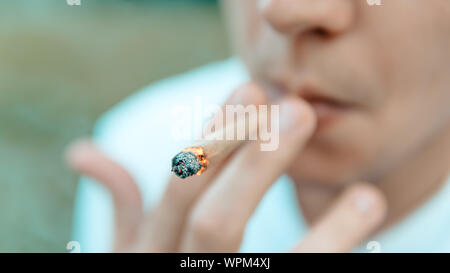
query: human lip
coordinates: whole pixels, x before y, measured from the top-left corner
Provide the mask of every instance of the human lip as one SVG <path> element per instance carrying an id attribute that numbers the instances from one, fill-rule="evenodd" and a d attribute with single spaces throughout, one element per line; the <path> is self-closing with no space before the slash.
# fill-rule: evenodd
<path id="1" fill-rule="evenodd" d="M 316 114 L 317 120 L 317 129 L 319 130 L 334 123 L 343 116 L 350 111 L 356 109 L 359 105 L 356 100 L 351 98 L 349 94 L 336 93 L 326 92 L 322 89 L 317 87 L 319 85 L 313 85 L 310 83 L 295 87 L 290 89 L 288 85 L 265 81 L 261 81 L 267 93 L 267 95 L 270 101 L 275 101 L 279 100 L 281 96 L 289 95 L 289 90 L 292 90 L 294 94 L 306 102 L 312 107 Z"/>
<path id="2" fill-rule="evenodd" d="M 343 100 L 335 96 L 331 96 L 323 93 L 314 89 L 303 89 L 299 92 L 299 96 L 304 100 L 310 104 L 314 111 L 315 111 L 318 123 L 318 128 L 322 128 L 330 125 L 334 123 L 347 112 L 355 108 L 354 104 Z"/>

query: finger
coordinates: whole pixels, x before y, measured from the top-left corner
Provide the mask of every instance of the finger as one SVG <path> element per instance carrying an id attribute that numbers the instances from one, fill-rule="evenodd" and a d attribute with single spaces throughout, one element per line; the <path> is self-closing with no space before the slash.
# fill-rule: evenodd
<path id="1" fill-rule="evenodd" d="M 386 200 L 380 191 L 370 184 L 359 183 L 352 186 L 344 192 L 319 221 L 313 226 L 311 230 L 297 247 L 292 250 L 294 252 L 348 252 L 358 245 L 370 235 L 383 221 L 386 211 Z"/>
<path id="2" fill-rule="evenodd" d="M 208 171 L 200 176 L 193 176 L 186 180 L 181 180 L 177 176 L 172 176 L 164 193 L 160 203 L 157 208 L 146 217 L 146 223 L 143 227 L 142 233 L 146 238 L 139 248 L 143 251 L 172 252 L 176 251 L 186 218 L 193 204 L 208 186 L 211 181 L 215 178 L 222 168 L 222 164 L 216 164 L 216 166 L 208 167 Z M 222 109 L 227 105 L 235 105 L 240 104 L 244 105 L 255 104 L 257 105 L 265 103 L 265 96 L 255 84 L 248 83 L 238 88 L 226 101 Z M 211 126 L 210 122 L 207 126 Z M 213 119 L 218 117 L 216 115 Z"/>
<path id="3" fill-rule="evenodd" d="M 114 249 L 123 251 L 133 240 L 138 224 L 142 217 L 142 205 L 140 192 L 135 182 L 126 170 L 105 155 L 89 140 L 80 140 L 71 145 L 67 151 L 66 158 L 69 166 L 78 172 L 93 178 L 107 188 L 113 197 L 115 210 L 115 238 Z"/>
<path id="4" fill-rule="evenodd" d="M 261 151 L 261 141 L 250 142 L 240 149 L 230 161 L 229 165 L 220 173 L 215 182 L 205 193 L 196 205 L 189 220 L 188 230 L 183 245 L 183 251 L 192 252 L 207 252 L 211 251 L 230 252 L 238 250 L 246 224 L 264 194 L 277 178 L 286 170 L 305 144 L 314 131 L 315 125 L 315 117 L 313 112 L 307 104 L 296 98 L 289 98 L 282 101 L 280 107 L 281 115 L 279 120 L 273 120 L 280 125 L 278 132 L 275 125 L 271 129 L 279 134 L 279 147 L 273 151 Z"/>

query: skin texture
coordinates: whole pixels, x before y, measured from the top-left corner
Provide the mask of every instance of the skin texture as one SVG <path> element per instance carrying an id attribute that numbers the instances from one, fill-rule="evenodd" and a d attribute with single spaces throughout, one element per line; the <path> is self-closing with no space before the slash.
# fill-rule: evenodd
<path id="1" fill-rule="evenodd" d="M 302 98 L 302 91 L 312 86 L 329 96 L 339 98 L 356 106 L 339 116 L 339 120 L 318 129 L 308 145 L 298 156 L 289 173 L 298 184 L 317 193 L 317 185 L 326 185 L 323 194 L 333 196 L 342 185 L 358 180 L 370 181 L 387 189 L 401 170 L 405 171 L 418 158 L 424 158 L 420 169 L 434 168 L 426 181 L 417 181 L 422 184 L 435 183 L 442 180 L 448 172 L 449 153 L 450 131 L 450 50 L 450 2 L 443 0 L 383 1 L 383 6 L 369 6 L 365 1 L 343 0 L 294 0 L 250 1 L 229 0 L 222 1 L 235 50 L 247 67 L 254 80 L 266 84 L 268 92 L 277 97 L 289 94 Z M 410 169 L 411 177 L 402 176 L 400 180 L 413 179 L 418 170 Z M 315 204 L 316 209 L 309 214 L 315 214 L 327 205 Z M 433 146 L 438 146 L 442 149 L 431 155 L 428 151 Z M 445 162 L 437 171 L 434 165 L 440 161 Z M 390 188 L 386 194 L 392 195 Z"/>
<path id="2" fill-rule="evenodd" d="M 308 148 L 299 155 L 295 170 L 297 178 L 324 183 L 344 183 L 349 180 L 360 179 L 376 180 L 398 165 L 426 143 L 431 141 L 449 127 L 450 113 L 450 49 L 450 3 L 444 0 L 388 1 L 381 7 L 368 6 L 365 1 L 341 0 L 284 0 L 268 1 L 264 9 L 256 0 L 244 1 L 222 1 L 234 23 L 231 28 L 236 50 L 255 79 L 277 85 L 285 92 L 300 96 L 300 89 L 311 82 L 333 96 L 338 96 L 357 104 L 358 109 L 350 111 L 342 119 L 316 134 Z"/>
<path id="3" fill-rule="evenodd" d="M 150 211 L 143 210 L 136 184 L 126 170 L 107 157 L 89 140 L 77 142 L 67 152 L 67 163 L 78 172 L 93 177 L 110 191 L 114 199 L 116 222 L 115 251 L 149 252 L 233 252 L 239 249 L 246 223 L 266 191 L 281 174 L 288 173 L 295 183 L 301 207 L 311 226 L 310 232 L 291 252 L 342 252 L 349 251 L 378 231 L 407 215 L 439 189 L 449 172 L 450 152 L 450 50 L 450 2 L 446 0 L 411 0 L 383 1 L 384 6 L 369 6 L 364 0 L 226 0 L 221 2 L 229 22 L 230 36 L 237 54 L 246 66 L 254 81 L 235 90 L 225 104 L 280 104 L 280 148 L 268 154 L 260 151 L 258 142 L 248 142 L 232 155 L 200 176 L 190 177 L 188 183 L 181 183 L 179 178 L 172 177 L 158 206 Z"/>

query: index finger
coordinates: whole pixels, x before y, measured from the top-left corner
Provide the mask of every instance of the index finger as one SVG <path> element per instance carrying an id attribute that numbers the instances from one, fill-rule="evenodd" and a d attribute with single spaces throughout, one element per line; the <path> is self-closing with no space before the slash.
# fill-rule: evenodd
<path id="1" fill-rule="evenodd" d="M 187 182 L 183 181 L 174 175 L 170 179 L 166 189 L 158 206 L 152 214 L 146 216 L 146 222 L 143 226 L 143 232 L 146 237 L 143 241 L 142 249 L 148 250 L 148 244 L 152 244 L 152 248 L 156 247 L 156 251 L 171 252 L 176 251 L 178 240 L 183 228 L 186 217 L 188 214 L 192 205 L 209 185 L 221 169 L 223 164 L 217 164 L 217 166 L 208 167 L 208 171 L 200 176 L 191 176 Z M 265 101 L 265 97 L 259 91 L 253 83 L 243 85 L 234 91 L 224 104 L 223 109 L 226 105 L 249 104 L 261 104 Z M 213 128 L 216 130 L 221 128 Z"/>
<path id="2" fill-rule="evenodd" d="M 186 238 L 183 238 L 183 250 L 190 252 L 207 252 L 211 251 L 232 252 L 238 249 L 247 222 L 266 192 L 277 178 L 289 167 L 293 159 L 298 155 L 314 132 L 315 124 L 315 116 L 311 108 L 304 102 L 296 98 L 287 98 L 282 100 L 279 106 L 280 110 L 279 120 L 272 115 L 269 119 L 273 122 L 271 130 L 278 135 L 278 146 L 272 150 L 263 150 L 261 145 L 264 141 L 260 140 L 247 143 L 234 155 L 230 162 L 219 175 L 216 180 L 197 203 L 189 220 Z"/>

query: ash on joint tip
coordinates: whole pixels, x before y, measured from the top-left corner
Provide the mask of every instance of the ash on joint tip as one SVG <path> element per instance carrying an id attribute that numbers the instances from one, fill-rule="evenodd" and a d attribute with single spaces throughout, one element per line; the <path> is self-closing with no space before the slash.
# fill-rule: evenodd
<path id="1" fill-rule="evenodd" d="M 196 174 L 201 170 L 202 166 L 200 160 L 194 153 L 189 151 L 190 152 L 181 152 L 174 156 L 172 160 L 172 172 L 173 172 L 179 177 L 183 179 Z"/>

